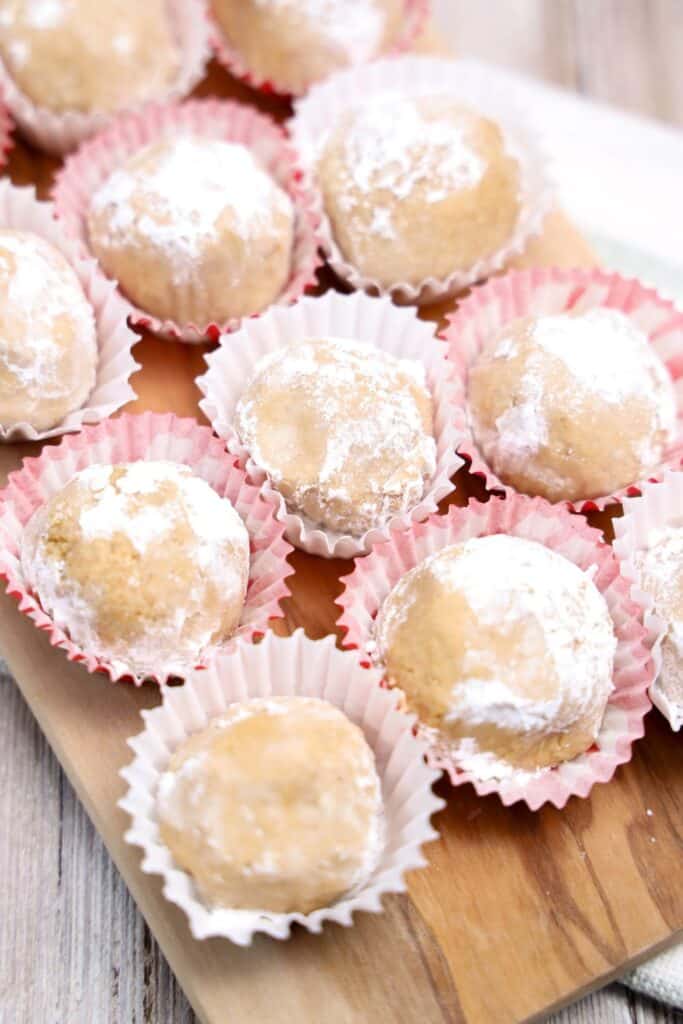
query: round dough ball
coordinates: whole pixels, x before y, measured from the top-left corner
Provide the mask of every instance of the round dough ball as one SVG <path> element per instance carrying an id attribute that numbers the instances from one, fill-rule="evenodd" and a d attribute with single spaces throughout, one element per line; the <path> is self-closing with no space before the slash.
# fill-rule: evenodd
<path id="1" fill-rule="evenodd" d="M 164 97 L 177 74 L 180 62 L 178 46 L 173 36 L 167 0 L 145 0 L 144 4 L 131 0 L 5 0 L 0 11 L 0 55 L 19 88 L 36 104 L 58 113 L 77 111 L 87 113 L 106 112 Z"/>
<path id="2" fill-rule="evenodd" d="M 642 589 L 654 599 L 654 612 L 666 623 L 661 646 L 662 665 L 656 688 L 674 705 L 683 708 L 683 526 L 670 526 L 653 532 L 648 539 L 648 548 L 638 556 L 637 561 L 640 572 Z"/>
<path id="3" fill-rule="evenodd" d="M 259 312 L 278 298 L 290 278 L 295 214 L 291 200 L 245 146 L 213 139 L 182 135 L 152 143 L 133 155 L 125 164 L 113 172 L 92 198 L 88 220 L 90 245 L 108 275 L 117 280 L 128 297 L 145 312 L 182 323 L 208 324 Z"/>
<path id="4" fill-rule="evenodd" d="M 415 361 L 395 358 L 373 346 L 341 339 L 330 338 L 318 340 L 309 339 L 275 350 L 257 364 L 255 375 L 236 406 L 235 427 L 255 463 L 263 469 L 283 496 L 290 509 L 331 530 L 358 536 L 416 505 L 423 496 L 426 481 L 435 473 L 436 446 L 432 432 L 432 399 L 426 387 L 424 367 Z"/>
<path id="5" fill-rule="evenodd" d="M 215 18 L 228 43 L 239 53 L 247 68 L 259 79 L 273 82 L 278 89 L 298 94 L 336 70 L 373 59 L 391 47 L 400 30 L 405 0 L 344 0 L 342 11 L 338 0 L 211 0 Z"/>
<path id="6" fill-rule="evenodd" d="M 336 243 L 345 259 L 365 275 L 386 286 L 403 281 L 415 285 L 430 277 L 444 278 L 456 271 L 467 271 L 482 259 L 489 258 L 508 242 L 515 229 L 520 211 L 520 168 L 507 151 L 502 131 L 494 122 L 446 97 L 410 97 L 393 94 L 375 99 L 343 116 L 325 145 L 318 166 L 318 180 Z"/>
<path id="7" fill-rule="evenodd" d="M 469 371 L 468 390 L 469 412 L 476 444 L 500 479 L 524 493 L 542 496 L 552 501 L 588 499 L 601 496 L 638 481 L 658 463 L 675 432 L 676 402 L 672 380 L 647 338 L 624 313 L 609 309 L 596 309 L 584 314 L 564 314 L 514 320 L 495 336 Z"/>
<path id="8" fill-rule="evenodd" d="M 185 467 L 172 462 L 138 462 L 114 465 L 93 465 L 76 474 L 67 485 L 35 513 L 25 529 L 22 551 L 24 573 L 46 612 L 81 648 L 141 676 L 164 670 L 181 674 L 198 664 L 206 648 L 229 637 L 240 621 L 249 573 L 249 540 L 246 528 L 231 503 Z"/>
<path id="9" fill-rule="evenodd" d="M 160 832 L 177 865 L 192 875 L 201 900 L 211 907 L 305 913 L 327 906 L 360 887 L 369 879 L 379 860 L 383 842 L 381 789 L 373 754 L 361 730 L 334 706 L 322 700 L 292 696 L 255 699 L 234 705 L 202 731 L 190 737 L 174 754 L 159 783 L 157 803 Z"/>
<path id="10" fill-rule="evenodd" d="M 0 230 L 0 425 L 5 428 L 24 421 L 40 432 L 56 426 L 70 413 L 82 406 L 95 386 L 98 352 L 94 313 L 84 294 L 75 272 L 60 251 L 38 236 L 27 232 Z"/>
<path id="11" fill-rule="evenodd" d="M 379 613 L 376 630 L 379 652 L 391 680 L 404 690 L 409 706 L 450 750 L 458 763 L 480 777 L 501 777 L 513 770 L 535 770 L 573 758 L 590 747 L 597 736 L 610 692 L 616 639 L 607 604 L 588 575 L 562 556 L 536 542 L 505 535 L 492 535 L 445 547 L 406 574 L 391 591 Z"/>

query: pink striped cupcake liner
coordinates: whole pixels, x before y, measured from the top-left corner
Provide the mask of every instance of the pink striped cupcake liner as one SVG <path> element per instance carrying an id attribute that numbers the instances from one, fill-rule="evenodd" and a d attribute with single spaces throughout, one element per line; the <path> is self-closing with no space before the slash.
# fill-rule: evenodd
<path id="1" fill-rule="evenodd" d="M 553 185 L 542 139 L 527 112 L 518 106 L 507 90 L 493 87 L 487 69 L 475 62 L 414 55 L 405 55 L 339 71 L 313 87 L 307 95 L 295 103 L 295 113 L 289 124 L 290 133 L 312 185 L 321 219 L 322 246 L 326 261 L 337 277 L 354 288 L 375 295 L 389 294 L 394 301 L 403 304 L 428 304 L 451 297 L 502 270 L 512 258 L 521 254 L 531 238 L 539 234 L 553 202 Z M 417 282 L 399 280 L 387 285 L 361 272 L 339 248 L 316 181 L 316 165 L 330 133 L 349 110 L 388 94 L 397 94 L 403 97 L 446 96 L 492 119 L 501 127 L 508 151 L 518 162 L 520 169 L 519 212 L 515 226 L 506 242 L 497 251 L 466 268 L 456 269 L 443 278 L 431 276 Z"/>
<path id="2" fill-rule="evenodd" d="M 7 162 L 9 153 L 13 145 L 13 138 L 12 133 L 14 129 L 14 124 L 9 112 L 2 99 L 2 95 L 0 91 L 0 168 L 5 166 Z"/>
<path id="3" fill-rule="evenodd" d="M 316 280 L 316 271 L 320 263 L 318 230 L 319 218 L 312 193 L 303 183 L 297 156 L 281 128 L 267 116 L 243 104 L 228 100 L 206 99 L 188 101 L 178 105 L 150 105 L 139 113 L 119 115 L 104 131 L 85 143 L 67 160 L 55 179 L 53 198 L 58 218 L 82 254 L 90 254 L 87 227 L 87 215 L 93 195 L 114 171 L 142 148 L 169 135 L 183 133 L 242 144 L 247 147 L 292 199 L 296 214 L 291 276 L 276 304 L 286 306 L 298 299 Z M 182 324 L 153 316 L 135 305 L 120 290 L 132 327 L 147 329 L 170 340 L 198 343 L 205 340 L 216 341 L 221 334 L 236 330 L 244 318 L 233 318 L 224 323 Z"/>
<path id="4" fill-rule="evenodd" d="M 136 757 L 121 773 L 129 787 L 120 804 L 133 821 L 124 839 L 143 850 L 142 871 L 163 877 L 165 897 L 185 913 L 194 938 L 221 936 L 240 946 L 249 946 L 256 934 L 264 933 L 278 940 L 288 940 L 294 923 L 316 934 L 330 921 L 348 928 L 357 912 L 381 913 L 384 896 L 406 890 L 405 873 L 427 864 L 421 846 L 438 838 L 429 818 L 445 805 L 431 790 L 439 774 L 424 763 L 425 744 L 413 732 L 413 718 L 398 709 L 397 695 L 379 686 L 379 673 L 366 672 L 353 655 L 338 650 L 332 635 L 313 642 L 300 629 L 286 639 L 269 632 L 259 646 L 238 640 L 227 652 L 218 654 L 204 671 L 191 674 L 184 686 L 162 690 L 162 706 L 143 713 L 144 730 L 128 741 Z M 176 866 L 168 848 L 161 842 L 155 808 L 160 778 L 177 746 L 234 704 L 248 699 L 292 696 L 315 698 L 332 703 L 362 730 L 373 753 L 382 791 L 385 833 L 382 852 L 374 870 L 361 889 L 311 913 L 278 913 L 207 906 L 199 900 L 191 876 Z"/>
<path id="5" fill-rule="evenodd" d="M 237 333 L 221 339 L 220 347 L 206 356 L 208 371 L 197 379 L 196 384 L 204 396 L 200 405 L 216 433 L 225 439 L 227 448 L 246 465 L 251 479 L 262 485 L 278 505 L 278 518 L 286 524 L 286 538 L 296 547 L 322 557 L 354 557 L 370 550 L 375 543 L 388 537 L 393 529 L 404 528 L 436 511 L 439 501 L 456 489 L 452 478 L 464 462 L 456 453 L 461 436 L 453 429 L 450 371 L 444 344 L 435 337 L 433 325 L 417 318 L 414 310 L 395 307 L 388 298 L 372 298 L 362 293 L 347 295 L 329 292 L 319 297 L 306 297 L 288 309 L 272 309 L 259 318 L 247 321 Z M 374 528 L 359 536 L 338 533 L 315 524 L 290 509 L 241 441 L 234 426 L 235 411 L 240 397 L 253 378 L 258 363 L 271 352 L 304 338 L 343 338 L 370 343 L 396 358 L 416 360 L 425 367 L 426 381 L 433 400 L 436 459 L 434 472 L 417 504 L 383 526 Z"/>
<path id="6" fill-rule="evenodd" d="M 343 611 L 337 623 L 344 633 L 343 647 L 357 649 L 367 665 L 375 655 L 374 622 L 381 605 L 401 577 L 435 551 L 470 538 L 502 533 L 537 541 L 569 559 L 581 569 L 593 572 L 593 581 L 607 602 L 617 637 L 614 671 L 614 686 L 595 745 L 583 755 L 554 767 L 537 772 L 515 772 L 501 780 L 477 778 L 471 771 L 462 770 L 441 746 L 434 744 L 429 755 L 430 763 L 446 771 L 453 785 L 471 783 L 480 796 L 497 793 L 506 806 L 522 800 L 533 812 L 548 802 L 562 809 L 571 796 L 587 797 L 595 783 L 610 781 L 618 766 L 629 761 L 633 742 L 644 735 L 644 716 L 651 707 L 647 692 L 655 673 L 640 609 L 632 599 L 630 582 L 621 574 L 617 558 L 600 534 L 581 519 L 540 499 L 514 495 L 505 499 L 493 497 L 485 504 L 473 500 L 464 508 L 451 506 L 446 515 L 434 517 L 403 532 L 396 532 L 364 558 L 356 561 L 353 573 L 343 578 L 344 589 L 337 602 Z"/>
<path id="7" fill-rule="evenodd" d="M 253 88 L 267 94 L 275 94 L 283 96 L 302 95 L 306 92 L 306 86 L 294 91 L 282 83 L 262 76 L 249 67 L 241 53 L 226 38 L 215 17 L 211 17 L 212 28 L 211 35 L 211 43 L 217 59 L 226 69 L 231 74 Z M 410 50 L 424 27 L 430 12 L 430 0 L 404 0 L 404 11 L 402 29 L 390 52 L 395 55 Z"/>
<path id="8" fill-rule="evenodd" d="M 125 663 L 107 661 L 94 650 L 83 650 L 71 640 L 67 628 L 44 613 L 20 565 L 23 530 L 35 511 L 62 489 L 76 473 L 90 465 L 150 460 L 166 460 L 185 465 L 223 497 L 230 500 L 244 522 L 250 536 L 250 567 L 246 601 L 236 635 L 255 640 L 267 631 L 269 620 L 283 616 L 280 601 L 290 593 L 285 581 L 293 571 L 286 558 L 293 548 L 283 538 L 284 526 L 275 519 L 275 505 L 254 486 L 210 429 L 189 418 L 147 412 L 140 415 L 124 415 L 63 439 L 59 445 L 45 447 L 39 457 L 25 459 L 20 470 L 11 474 L 0 496 L 0 575 L 6 582 L 7 592 L 18 600 L 19 610 L 49 635 L 51 644 L 65 651 L 68 660 L 82 663 L 89 672 L 104 672 L 114 681 L 130 677 L 138 686 L 142 681 Z M 178 672 L 161 663 L 152 678 L 156 683 L 164 683 Z"/>
<path id="9" fill-rule="evenodd" d="M 489 489 L 511 494 L 517 492 L 499 478 L 480 452 L 473 436 L 467 409 L 467 381 L 469 369 L 491 336 L 508 322 L 526 316 L 541 316 L 572 312 L 580 313 L 599 308 L 616 309 L 627 315 L 647 336 L 673 379 L 678 406 L 677 434 L 659 465 L 653 468 L 646 479 L 659 480 L 666 469 L 678 467 L 683 456 L 683 312 L 653 288 L 618 274 L 597 269 L 534 268 L 528 270 L 512 271 L 472 291 L 448 318 L 447 326 L 440 334 L 449 344 L 449 358 L 455 365 L 458 384 L 456 423 L 465 436 L 458 452 L 471 462 L 470 471 L 481 478 Z M 602 510 L 626 497 L 639 494 L 646 480 L 642 479 L 612 493 L 580 501 L 562 503 L 577 511 Z"/>
<path id="10" fill-rule="evenodd" d="M 88 137 L 101 130 L 116 115 L 109 112 L 88 113 L 77 111 L 58 113 L 34 103 L 19 87 L 2 61 L 0 59 L 0 90 L 19 130 L 35 147 L 60 156 L 71 150 Z M 161 99 L 166 101 L 180 99 L 187 95 L 203 77 L 210 52 L 210 29 L 205 0 L 168 0 L 180 50 L 180 66 L 174 82 Z"/>
<path id="11" fill-rule="evenodd" d="M 81 408 L 68 413 L 61 422 L 48 430 L 38 431 L 28 422 L 19 422 L 0 429 L 0 442 L 38 441 L 81 429 L 84 424 L 96 423 L 115 412 L 136 396 L 129 379 L 140 368 L 132 354 L 132 349 L 139 339 L 127 326 L 125 308 L 114 285 L 104 277 L 95 260 L 79 258 L 74 246 L 55 219 L 53 204 L 36 200 L 34 187 L 15 187 L 6 178 L 0 182 L 0 228 L 33 233 L 58 249 L 71 264 L 86 298 L 93 310 L 98 344 L 98 362 L 94 388 Z"/>
<path id="12" fill-rule="evenodd" d="M 669 628 L 668 622 L 657 614 L 653 597 L 643 589 L 637 562 L 638 556 L 650 545 L 652 533 L 670 527 L 680 528 L 683 524 L 683 472 L 667 470 L 660 482 L 643 484 L 641 496 L 623 499 L 623 517 L 613 520 L 615 537 L 613 548 L 620 562 L 622 575 L 632 583 L 632 598 L 643 610 L 645 626 L 648 630 L 648 643 L 651 647 L 656 674 L 650 690 L 650 697 L 655 705 L 676 732 L 683 728 L 683 683 L 672 672 L 662 673 L 662 643 Z"/>

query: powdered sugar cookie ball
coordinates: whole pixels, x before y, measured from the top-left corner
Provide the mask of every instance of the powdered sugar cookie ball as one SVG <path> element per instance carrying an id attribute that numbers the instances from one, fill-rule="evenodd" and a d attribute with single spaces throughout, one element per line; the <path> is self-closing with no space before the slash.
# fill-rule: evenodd
<path id="1" fill-rule="evenodd" d="M 386 286 L 403 281 L 415 285 L 429 277 L 444 278 L 456 271 L 466 271 L 504 246 L 514 232 L 520 211 L 520 168 L 508 151 L 501 129 L 492 121 L 446 97 L 410 97 L 386 93 L 343 116 L 327 141 L 318 164 L 318 180 L 335 240 L 344 258 L 363 274 Z"/>
<path id="2" fill-rule="evenodd" d="M 543 496 L 552 501 L 588 499 L 605 495 L 641 479 L 657 464 L 674 433 L 677 412 L 672 380 L 647 338 L 626 315 L 617 310 L 596 309 L 584 314 L 563 314 L 520 319 L 507 325 L 493 338 L 469 372 L 468 387 L 469 414 L 475 439 L 482 453 L 502 481 L 525 493 Z"/>
<path id="3" fill-rule="evenodd" d="M 390 680 L 403 689 L 409 706 L 462 766 L 480 777 L 503 777 L 514 769 L 535 770 L 570 759 L 589 748 L 597 736 L 611 689 L 616 638 L 606 602 L 588 575 L 562 556 L 534 541 L 494 534 L 444 548 L 407 573 L 392 590 L 379 612 L 376 629 L 377 646 Z"/>
<path id="4" fill-rule="evenodd" d="M 298 94 L 338 69 L 373 59 L 391 47 L 400 30 L 404 5 L 403 0 L 346 0 L 341 7 L 337 0 L 212 0 L 213 11 L 219 27 L 226 40 L 239 54 L 246 67 L 258 79 L 272 82 L 280 90 Z"/>
<path id="5" fill-rule="evenodd" d="M 365 884 L 379 860 L 383 842 L 381 789 L 373 754 L 360 729 L 333 705 L 321 700 L 294 696 L 255 699 L 236 704 L 177 749 L 159 783 L 157 807 L 161 837 L 178 865 L 192 875 L 200 898 L 211 907 L 305 913 L 327 906 Z"/>
<path id="6" fill-rule="evenodd" d="M 426 386 L 424 367 L 415 361 L 395 358 L 368 344 L 333 338 L 304 340 L 274 351 L 259 362 L 253 379 L 237 403 L 234 426 L 255 463 L 264 470 L 292 510 L 333 531 L 356 535 L 386 523 L 392 516 L 405 512 L 420 501 L 427 480 L 435 473 L 436 445 L 432 430 L 432 400 Z"/>
<path id="7" fill-rule="evenodd" d="M 0 423 L 4 428 L 26 422 L 40 432 L 60 424 L 67 414 L 81 407 L 94 387 L 98 354 L 94 315 L 74 271 L 60 251 L 36 235 L 26 232 L 0 229 Z"/>
<path id="8" fill-rule="evenodd" d="M 183 135 L 148 144 L 114 172 L 93 195 L 88 220 L 90 246 L 106 271 L 138 307 L 154 316 L 202 326 L 262 311 L 284 290 L 290 275 L 294 220 L 293 203 L 245 146 L 213 139 Z"/>
<path id="9" fill-rule="evenodd" d="M 21 552 L 24 573 L 44 609 L 78 646 L 141 677 L 163 669 L 181 674 L 198 663 L 207 647 L 226 639 L 237 627 L 244 602 L 249 568 L 249 541 L 247 530 L 232 505 L 186 467 L 171 462 L 138 462 L 116 465 L 93 465 L 81 471 L 31 518 L 26 528 Z"/>
<path id="10" fill-rule="evenodd" d="M 683 708 L 683 526 L 669 526 L 653 531 L 648 540 L 648 547 L 637 556 L 641 588 L 653 598 L 655 614 L 665 622 L 665 630 L 661 645 L 661 669 L 657 685 L 668 701 Z"/>
<path id="11" fill-rule="evenodd" d="M 74 111 L 87 113 L 106 112 L 158 98 L 168 90 L 179 67 L 179 49 L 173 35 L 167 0 L 147 0 L 143 4 L 127 0 L 5 0 L 0 11 L 0 55 L 16 84 L 35 104 L 59 113 Z"/>

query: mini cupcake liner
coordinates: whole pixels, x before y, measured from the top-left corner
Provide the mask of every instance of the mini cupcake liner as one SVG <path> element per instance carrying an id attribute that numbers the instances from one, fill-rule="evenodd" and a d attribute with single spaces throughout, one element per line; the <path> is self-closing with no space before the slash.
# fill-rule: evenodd
<path id="1" fill-rule="evenodd" d="M 19 601 L 19 610 L 30 618 L 38 628 L 48 632 L 51 644 L 64 650 L 69 660 L 83 663 L 89 672 L 105 672 L 114 681 L 130 676 L 137 685 L 143 681 L 122 660 L 109 661 L 92 650 L 83 650 L 71 640 L 67 632 L 43 611 L 24 574 L 21 563 L 21 547 L 24 528 L 35 511 L 62 489 L 77 472 L 92 464 L 109 464 L 142 460 L 167 460 L 186 465 L 234 505 L 250 535 L 250 568 L 246 601 L 236 635 L 251 639 L 265 633 L 269 620 L 283 615 L 279 602 L 290 593 L 285 581 L 293 571 L 286 559 L 292 548 L 283 538 L 284 526 L 276 520 L 274 503 L 247 480 L 246 474 L 225 451 L 223 443 L 214 437 L 209 429 L 188 418 L 148 412 L 140 415 L 124 415 L 63 439 L 59 445 L 45 447 L 39 457 L 24 459 L 21 469 L 9 475 L 7 486 L 0 493 L 0 577 L 5 579 L 7 592 Z M 177 667 L 161 664 L 151 679 L 161 684 L 177 674 Z"/>
<path id="2" fill-rule="evenodd" d="M 615 536 L 613 547 L 621 566 L 621 574 L 632 583 L 631 596 L 643 611 L 655 668 L 655 677 L 649 693 L 652 701 L 668 721 L 675 732 L 683 727 L 683 686 L 661 678 L 662 660 L 661 646 L 668 623 L 655 613 L 653 597 L 642 588 L 640 574 L 636 564 L 636 555 L 647 548 L 652 531 L 672 526 L 683 526 L 683 473 L 669 470 L 664 473 L 661 483 L 644 483 L 641 496 L 624 499 L 624 516 L 613 520 Z"/>
<path id="3" fill-rule="evenodd" d="M 82 254 L 90 254 L 87 226 L 87 215 L 92 197 L 109 176 L 134 153 L 154 141 L 174 133 L 189 132 L 203 137 L 239 143 L 248 147 L 274 179 L 291 196 L 296 212 L 291 278 L 276 304 L 285 306 L 296 300 L 316 279 L 316 269 L 320 265 L 318 227 L 319 219 L 313 194 L 302 184 L 296 154 L 286 140 L 284 131 L 268 117 L 245 105 L 232 101 L 206 99 L 188 101 L 179 105 L 150 105 L 139 113 L 120 115 L 100 134 L 82 145 L 65 163 L 55 180 L 53 196 L 57 213 L 68 235 L 75 240 Z M 212 322 L 207 325 L 181 324 L 155 317 L 141 309 L 120 293 L 126 306 L 131 324 L 137 328 L 146 328 L 165 338 L 193 343 L 209 340 L 216 341 L 220 334 L 238 329 L 243 318 L 233 318 L 222 324 Z"/>
<path id="4" fill-rule="evenodd" d="M 116 116 L 116 112 L 89 113 L 74 111 L 59 113 L 36 104 L 19 88 L 4 63 L 0 59 L 0 90 L 4 95 L 6 104 L 22 134 L 38 148 L 57 155 L 62 155 L 102 128 Z M 188 94 L 203 77 L 210 52 L 210 29 L 205 0 L 168 0 L 180 50 L 180 68 L 175 81 L 162 98 L 166 100 L 179 99 Z"/>
<path id="5" fill-rule="evenodd" d="M 343 612 L 337 623 L 346 633 L 342 646 L 358 649 L 362 655 L 375 657 L 374 623 L 378 610 L 399 579 L 432 553 L 469 538 L 502 533 L 537 541 L 567 558 L 584 571 L 590 571 L 609 608 L 618 642 L 614 665 L 614 687 L 598 737 L 590 750 L 578 757 L 552 768 L 534 772 L 513 771 L 503 779 L 481 779 L 459 767 L 443 746 L 435 745 L 429 754 L 430 763 L 446 771 L 453 785 L 471 782 L 479 795 L 497 793 L 505 806 L 522 800 L 533 812 L 548 802 L 562 809 L 572 795 L 587 797 L 595 783 L 610 781 L 619 765 L 630 760 L 632 743 L 644 735 L 644 717 L 651 705 L 646 692 L 654 677 L 654 665 L 646 642 L 647 634 L 639 608 L 631 598 L 629 581 L 621 575 L 617 558 L 598 531 L 588 526 L 584 520 L 537 498 L 514 495 L 505 499 L 493 497 L 486 503 L 471 501 L 466 508 L 451 506 L 446 516 L 435 516 L 403 533 L 396 533 L 364 559 L 357 561 L 351 574 L 343 578 L 344 590 L 337 601 Z"/>
<path id="6" fill-rule="evenodd" d="M 2 99 L 2 94 L 0 89 L 0 168 L 6 166 L 8 155 L 13 145 L 13 139 L 12 134 L 14 126 L 11 116 Z"/>
<path id="7" fill-rule="evenodd" d="M 659 479 L 666 468 L 678 466 L 683 456 L 683 313 L 655 290 L 634 279 L 597 269 L 534 268 L 529 270 L 513 271 L 478 288 L 465 298 L 454 313 L 449 315 L 447 326 L 440 335 L 449 344 L 449 358 L 455 365 L 458 384 L 456 427 L 465 436 L 459 452 L 470 461 L 472 473 L 482 478 L 488 488 L 509 494 L 516 493 L 512 487 L 503 483 L 486 461 L 476 445 L 467 413 L 467 380 L 469 369 L 493 334 L 507 323 L 520 317 L 552 315 L 569 312 L 581 313 L 598 308 L 616 309 L 629 316 L 635 326 L 645 332 L 673 379 L 678 406 L 677 435 L 660 464 L 651 470 L 647 479 Z M 610 494 L 581 501 L 559 503 L 581 512 L 601 510 L 628 495 L 637 495 L 646 480 L 639 480 Z"/>
<path id="8" fill-rule="evenodd" d="M 464 461 L 455 453 L 461 437 L 454 429 L 450 373 L 444 345 L 434 335 L 433 325 L 417 319 L 413 310 L 396 308 L 388 298 L 371 298 L 361 293 L 346 296 L 330 292 L 321 297 L 305 298 L 288 309 L 273 309 L 257 320 L 248 320 L 237 333 L 221 340 L 220 348 L 205 357 L 209 370 L 195 382 L 205 397 L 199 404 L 218 435 L 225 439 L 228 449 L 245 464 L 250 475 L 278 505 L 277 518 L 286 525 L 286 538 L 298 548 L 323 557 L 349 557 L 366 553 L 376 543 L 387 538 L 392 529 L 404 528 L 436 511 L 438 502 L 456 488 L 451 479 Z M 287 508 L 285 501 L 250 457 L 232 424 L 237 402 L 254 375 L 256 365 L 266 354 L 302 338 L 337 337 L 369 342 L 396 357 L 414 359 L 425 365 L 428 385 L 434 401 L 434 425 L 437 448 L 436 470 L 419 504 L 409 511 L 395 517 L 385 526 L 375 528 L 358 537 L 325 529 Z"/>
<path id="9" fill-rule="evenodd" d="M 211 41 L 216 57 L 229 73 L 251 87 L 267 94 L 276 94 L 284 96 L 303 95 L 306 89 L 292 93 L 291 89 L 282 83 L 259 75 L 249 67 L 241 53 L 226 38 L 216 18 L 212 17 Z M 398 54 L 411 49 L 416 39 L 424 27 L 430 12 L 430 0 L 404 0 L 403 27 L 391 50 L 391 54 Z"/>
<path id="10" fill-rule="evenodd" d="M 86 423 L 95 423 L 110 415 L 136 396 L 129 382 L 132 375 L 139 367 L 132 355 L 132 347 L 139 339 L 126 325 L 126 311 L 114 285 L 104 278 L 96 261 L 79 259 L 74 247 L 55 220 L 52 204 L 38 201 L 33 187 L 15 187 L 6 179 L 0 182 L 0 227 L 34 233 L 57 248 L 68 260 L 75 272 L 86 298 L 93 309 L 98 343 L 98 364 L 94 388 L 82 407 L 70 413 L 57 426 L 39 432 L 29 422 L 19 422 L 8 427 L 0 427 L 0 442 L 36 441 L 78 430 Z"/>
<path id="11" fill-rule="evenodd" d="M 318 934 L 327 920 L 349 927 L 355 911 L 381 912 L 383 895 L 405 891 L 404 873 L 426 865 L 420 846 L 439 837 L 430 824 L 430 816 L 445 805 L 430 789 L 439 774 L 424 763 L 425 744 L 413 734 L 414 718 L 398 710 L 398 694 L 379 687 L 380 673 L 364 670 L 353 655 L 339 651 L 332 636 L 313 642 L 300 630 L 283 639 L 270 632 L 258 646 L 238 641 L 229 652 L 218 654 L 205 671 L 194 673 L 182 688 L 164 689 L 162 706 L 142 713 L 146 729 L 128 742 L 136 757 L 121 773 L 130 787 L 119 805 L 132 817 L 132 826 L 124 837 L 128 843 L 143 848 L 142 871 L 163 876 L 165 897 L 185 912 L 194 938 L 223 937 L 241 946 L 248 946 L 257 932 L 286 940 L 294 923 Z M 295 695 L 320 698 L 334 704 L 361 728 L 374 753 L 382 787 L 386 831 L 383 855 L 369 880 L 358 893 L 343 898 L 331 906 L 307 914 L 210 908 L 198 901 L 190 875 L 175 866 L 168 848 L 162 844 L 155 815 L 156 788 L 173 752 L 189 735 L 200 730 L 234 703 L 256 697 Z"/>
<path id="12" fill-rule="evenodd" d="M 397 281 L 388 288 L 362 273 L 345 259 L 336 243 L 330 222 L 325 212 L 322 197 L 316 189 L 324 251 L 328 263 L 337 276 L 357 289 L 374 294 L 387 294 L 400 303 L 425 304 L 449 297 L 501 270 L 512 257 L 521 253 L 530 238 L 540 232 L 545 216 L 552 204 L 552 190 L 546 157 L 534 128 L 511 101 L 508 92 L 493 86 L 486 70 L 475 63 L 414 56 L 405 56 L 376 62 L 334 74 L 295 104 L 295 116 L 289 123 L 290 131 L 311 181 L 315 183 L 315 164 L 328 136 L 341 115 L 379 95 L 394 92 L 409 96 L 448 95 L 494 119 L 500 125 L 521 166 L 521 208 L 515 232 L 506 245 L 492 256 L 478 262 L 467 271 L 455 271 L 444 279 L 430 277 L 417 284 Z"/>

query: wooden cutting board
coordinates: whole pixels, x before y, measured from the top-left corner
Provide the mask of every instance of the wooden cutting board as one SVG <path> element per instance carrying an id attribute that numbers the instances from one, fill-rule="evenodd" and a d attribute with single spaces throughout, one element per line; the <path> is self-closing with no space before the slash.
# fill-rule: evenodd
<path id="1" fill-rule="evenodd" d="M 115 805 L 125 790 L 117 771 L 131 759 L 125 740 L 141 729 L 140 711 L 159 702 L 156 688 L 113 684 L 66 661 L 18 610 L 12 598 L 0 596 L 0 647 L 21 689 L 201 1020 L 207 1024 L 354 1024 L 373 1021 L 383 1024 L 496 1024 L 533 1019 L 601 984 L 679 935 L 683 927 L 683 887 L 680 883 L 683 846 L 683 747 L 656 712 L 648 717 L 646 738 L 608 786 L 597 786 L 589 800 L 573 799 L 562 813 L 550 807 L 534 815 L 523 808 L 504 809 L 495 797 L 480 799 L 468 788 L 439 787 L 449 804 L 436 820 L 442 839 L 427 848 L 429 867 L 410 876 L 408 894 L 385 899 L 382 916 L 359 915 L 353 928 L 327 927 L 320 937 L 297 931 L 288 943 L 261 937 L 246 951 L 219 940 L 193 941 L 183 915 L 163 899 L 159 880 L 140 872 L 138 851 L 122 842 L 128 819 Z M 193 378 L 203 369 L 203 349 L 165 343 L 146 336 L 134 350 L 144 369 L 132 379 L 138 398 L 128 410 L 170 410 L 202 419 Z M 326 562 L 296 551 L 285 619 L 275 627 L 282 633 L 302 625 L 312 638 L 334 631 L 339 577 L 351 570 L 351 562 Z M 591 250 L 558 212 L 549 216 L 543 236 L 530 245 L 520 265 L 592 265 Z M 16 184 L 35 183 L 44 196 L 57 163 L 19 145 L 12 154 L 9 173 Z M 197 93 L 255 98 L 214 65 Z M 1 480 L 39 445 L 0 447 Z M 457 500 L 482 493 L 477 481 L 461 472 Z M 259 105 L 274 113 L 286 114 L 285 104 L 259 98 Z M 438 321 L 444 308 L 423 312 Z"/>

